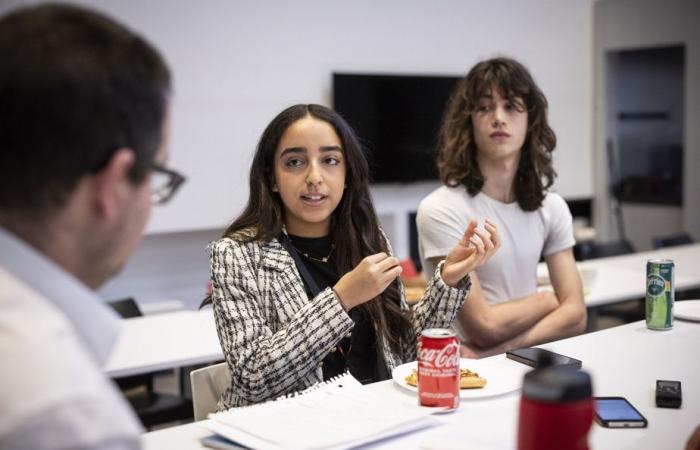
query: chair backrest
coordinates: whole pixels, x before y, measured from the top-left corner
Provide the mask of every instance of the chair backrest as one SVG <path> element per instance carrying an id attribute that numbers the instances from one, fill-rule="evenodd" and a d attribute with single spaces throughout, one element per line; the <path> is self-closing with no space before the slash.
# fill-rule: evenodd
<path id="1" fill-rule="evenodd" d="M 606 242 L 602 243 L 596 242 L 585 242 L 578 244 L 575 252 L 578 260 L 583 260 L 622 255 L 627 254 L 634 253 L 635 249 L 629 241 L 625 240 L 620 240 L 618 241 Z"/>
<path id="2" fill-rule="evenodd" d="M 663 236 L 656 236 L 652 238 L 653 243 L 653 247 L 656 249 L 666 247 L 682 245 L 689 244 L 693 243 L 693 240 L 688 233 L 683 232 L 678 234 Z"/>
<path id="3" fill-rule="evenodd" d="M 143 315 L 138 305 L 133 298 L 127 298 L 119 300 L 107 302 L 121 317 L 125 319 L 130 318 L 139 317 Z"/>
<path id="4" fill-rule="evenodd" d="M 192 397 L 195 421 L 206 419 L 208 414 L 216 411 L 217 404 L 221 396 L 225 390 L 230 384 L 230 373 L 227 362 L 223 362 L 218 364 L 195 370 L 190 373 L 190 377 L 192 390 Z"/>
<path id="5" fill-rule="evenodd" d="M 416 269 L 419 273 L 422 269 L 422 262 L 420 258 L 419 249 L 419 244 L 417 226 L 416 220 L 417 212 L 409 212 L 409 218 L 408 222 L 409 228 L 408 232 L 409 234 L 409 251 L 410 257 L 413 261 Z"/>

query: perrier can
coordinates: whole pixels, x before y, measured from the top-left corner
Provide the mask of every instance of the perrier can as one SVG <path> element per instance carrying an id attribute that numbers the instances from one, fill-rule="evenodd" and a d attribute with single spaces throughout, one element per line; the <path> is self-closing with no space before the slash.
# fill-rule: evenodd
<path id="1" fill-rule="evenodd" d="M 675 295 L 674 282 L 674 264 L 673 260 L 665 259 L 652 259 L 647 261 L 646 272 L 646 323 L 648 328 L 654 330 L 668 330 L 673 328 L 673 308 Z"/>

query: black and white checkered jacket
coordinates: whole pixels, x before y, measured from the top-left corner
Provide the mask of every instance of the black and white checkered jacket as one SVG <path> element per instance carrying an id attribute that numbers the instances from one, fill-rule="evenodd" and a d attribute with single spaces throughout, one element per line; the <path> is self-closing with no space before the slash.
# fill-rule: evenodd
<path id="1" fill-rule="evenodd" d="M 261 402 L 307 388 L 322 380 L 322 360 L 353 327 L 354 323 L 337 300 L 329 287 L 312 299 L 308 299 L 302 280 L 293 259 L 276 238 L 269 242 L 243 242 L 228 238 L 223 238 L 209 245 L 213 289 L 212 296 L 215 319 L 220 342 L 232 375 L 231 383 L 218 403 L 219 410 Z M 469 290 L 470 280 L 467 276 L 456 289 L 447 286 L 440 277 L 441 264 L 437 269 L 422 300 L 414 306 L 413 325 L 417 339 L 422 329 L 450 327 Z M 416 359 L 416 345 L 409 345 L 399 354 L 392 353 L 385 341 L 384 354 L 389 371 L 399 365 Z M 408 309 L 401 286 L 402 305 Z"/>

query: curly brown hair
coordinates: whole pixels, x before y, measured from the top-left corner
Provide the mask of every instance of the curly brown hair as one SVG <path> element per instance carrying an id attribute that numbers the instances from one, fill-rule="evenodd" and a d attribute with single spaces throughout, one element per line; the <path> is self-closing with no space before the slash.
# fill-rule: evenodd
<path id="1" fill-rule="evenodd" d="M 545 192 L 553 183 L 556 173 L 552 166 L 552 152 L 556 145 L 556 136 L 547 121 L 547 100 L 534 81 L 528 70 L 520 63 L 512 59 L 501 57 L 478 62 L 457 85 L 449 100 L 440 130 L 437 165 L 442 182 L 449 187 L 464 185 L 470 195 L 474 196 L 483 188 L 484 180 L 477 159 L 477 150 L 474 138 L 471 115 L 478 107 L 480 98 L 491 93 L 492 88 L 496 88 L 504 99 L 515 103 L 516 98 L 522 99 L 528 114 L 528 127 L 514 182 L 514 196 L 520 207 L 526 211 L 534 211 L 540 207 L 545 196 Z"/>

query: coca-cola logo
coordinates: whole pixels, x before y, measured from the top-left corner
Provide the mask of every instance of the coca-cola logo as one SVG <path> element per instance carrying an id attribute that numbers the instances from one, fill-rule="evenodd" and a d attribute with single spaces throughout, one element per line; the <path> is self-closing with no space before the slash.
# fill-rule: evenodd
<path id="1" fill-rule="evenodd" d="M 455 343 L 447 345 L 441 349 L 420 348 L 418 355 L 419 356 L 418 360 L 421 362 L 428 363 L 438 368 L 459 366 L 459 361 L 460 357 L 459 352 L 459 345 Z"/>

